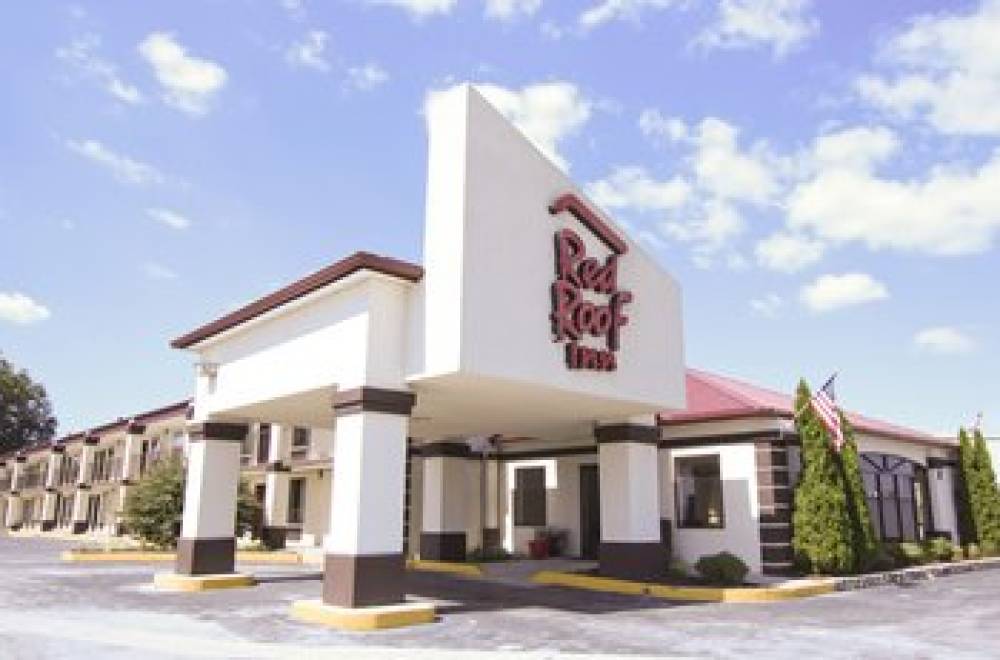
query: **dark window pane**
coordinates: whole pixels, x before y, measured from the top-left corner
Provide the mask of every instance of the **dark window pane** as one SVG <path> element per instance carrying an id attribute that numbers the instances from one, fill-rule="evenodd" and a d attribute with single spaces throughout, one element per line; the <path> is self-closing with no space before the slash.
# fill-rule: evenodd
<path id="1" fill-rule="evenodd" d="M 675 500 L 678 527 L 709 528 L 720 528 L 724 526 L 724 514 L 719 456 L 715 455 L 682 457 L 675 459 Z"/>
<path id="2" fill-rule="evenodd" d="M 545 469 L 541 467 L 527 467 L 515 469 L 514 514 L 514 525 L 519 526 L 545 526 L 547 522 L 547 510 L 545 480 Z"/>

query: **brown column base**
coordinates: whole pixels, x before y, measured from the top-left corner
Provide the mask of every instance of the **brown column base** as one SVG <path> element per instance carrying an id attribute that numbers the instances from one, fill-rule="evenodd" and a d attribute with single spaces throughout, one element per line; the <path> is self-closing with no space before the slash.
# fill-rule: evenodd
<path id="1" fill-rule="evenodd" d="M 11 531 L 15 531 L 15 532 L 21 529 L 22 525 L 21 523 L 14 523 L 9 526 L 9 530 Z"/>
<path id="2" fill-rule="evenodd" d="M 327 554 L 324 559 L 323 602 L 328 605 L 353 608 L 395 604 L 403 602 L 404 560 L 402 553 L 380 555 L 349 555 Z"/>
<path id="3" fill-rule="evenodd" d="M 40 528 L 42 532 L 52 531 L 55 527 L 55 520 L 42 520 L 41 523 Z"/>
<path id="4" fill-rule="evenodd" d="M 71 532 L 74 534 L 81 534 L 87 531 L 88 526 L 86 521 L 72 521 Z"/>
<path id="5" fill-rule="evenodd" d="M 261 532 L 261 541 L 265 548 L 272 550 L 282 549 L 286 547 L 287 530 L 283 527 L 270 527 L 264 526 Z"/>
<path id="6" fill-rule="evenodd" d="M 601 575 L 626 579 L 647 579 L 660 577 L 664 575 L 667 569 L 668 557 L 662 542 L 652 541 L 650 542 L 604 542 L 600 543 L 599 566 L 599 571 Z"/>
<path id="7" fill-rule="evenodd" d="M 178 538 L 177 549 L 176 573 L 191 576 L 233 573 L 235 569 L 235 557 L 236 541 L 234 537 L 213 539 L 197 538 Z"/>
<path id="8" fill-rule="evenodd" d="M 501 545 L 502 539 L 500 531 L 498 528 L 484 528 L 483 533 L 483 540 L 484 550 L 493 550 L 499 548 Z"/>
<path id="9" fill-rule="evenodd" d="M 462 532 L 425 532 L 420 535 L 420 555 L 421 559 L 440 561 L 464 561 L 466 557 L 466 534 Z"/>

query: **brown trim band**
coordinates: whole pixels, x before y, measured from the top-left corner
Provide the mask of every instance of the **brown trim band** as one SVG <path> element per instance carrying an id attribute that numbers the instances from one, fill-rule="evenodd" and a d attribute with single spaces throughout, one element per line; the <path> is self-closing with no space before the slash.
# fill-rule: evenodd
<path id="1" fill-rule="evenodd" d="M 958 461 L 954 459 L 949 459 L 937 457 L 927 457 L 927 467 L 931 469 L 937 468 L 954 467 L 958 467 Z"/>
<path id="2" fill-rule="evenodd" d="M 248 424 L 217 422 L 204 422 L 204 423 L 189 425 L 187 429 L 190 442 L 196 442 L 206 440 L 220 440 L 238 442 L 244 441 L 247 436 L 249 429 Z"/>
<path id="3" fill-rule="evenodd" d="M 645 579 L 654 578 L 662 575 L 666 572 L 668 558 L 666 547 L 662 541 L 634 542 L 607 542 L 601 541 L 599 552 L 599 570 L 602 575 L 627 579 Z"/>
<path id="4" fill-rule="evenodd" d="M 658 426 L 651 426 L 635 424 L 611 424 L 594 428 L 594 436 L 598 444 L 619 443 L 632 443 L 658 445 L 660 441 L 660 434 Z"/>
<path id="5" fill-rule="evenodd" d="M 135 435 L 140 435 L 146 432 L 146 425 L 136 422 L 129 422 L 125 428 L 126 434 Z"/>
<path id="6" fill-rule="evenodd" d="M 354 254 L 253 302 L 231 313 L 198 328 L 170 342 L 172 348 L 184 349 L 244 323 L 362 270 L 367 270 L 411 282 L 418 282 L 423 276 L 423 268 L 418 265 L 366 252 L 356 252 Z"/>
<path id="7" fill-rule="evenodd" d="M 660 444 L 660 448 L 682 448 L 721 444 L 741 444 L 765 442 L 780 446 L 795 445 L 800 444 L 797 434 L 791 433 L 780 434 L 776 431 L 762 430 L 758 431 L 749 431 L 702 436 L 690 436 L 664 439 Z"/>
<path id="8" fill-rule="evenodd" d="M 291 472 L 291 468 L 280 461 L 273 461 L 267 464 L 265 470 L 266 473 L 284 473 Z"/>
<path id="9" fill-rule="evenodd" d="M 55 454 L 63 454 L 65 451 L 65 446 L 63 445 L 53 445 L 51 448 L 51 452 Z"/>
<path id="10" fill-rule="evenodd" d="M 460 442 L 435 442 L 419 446 L 419 455 L 423 458 L 445 457 L 454 458 L 472 458 L 473 454 L 467 444 Z M 474 456 L 478 458 L 480 454 Z"/>
<path id="11" fill-rule="evenodd" d="M 404 561 L 402 553 L 363 555 L 325 554 L 324 561 L 323 602 L 330 605 L 345 607 L 362 607 L 395 604 L 403 601 Z"/>
<path id="12" fill-rule="evenodd" d="M 494 458 L 499 461 L 506 461 L 541 458 L 552 458 L 564 456 L 591 455 L 597 455 L 598 451 L 597 445 L 590 446 L 580 446 L 550 449 L 530 450 L 526 450 L 518 452 L 502 453 L 491 456 L 490 458 Z"/>
<path id="13" fill-rule="evenodd" d="M 422 532 L 420 536 L 420 559 L 443 561 L 464 561 L 466 557 L 467 540 L 465 532 Z"/>
<path id="14" fill-rule="evenodd" d="M 84 437 L 83 441 L 84 445 L 90 446 L 94 446 L 100 444 L 100 436 L 93 434 Z"/>
<path id="15" fill-rule="evenodd" d="M 338 391 L 333 394 L 332 407 L 337 415 L 353 414 L 363 412 L 373 412 L 409 416 L 417 398 L 413 392 L 387 389 L 365 386 L 356 388 Z"/>
<path id="16" fill-rule="evenodd" d="M 226 538 L 180 538 L 177 542 L 177 549 L 176 570 L 178 574 L 195 576 L 200 575 L 225 574 L 234 572 L 236 543 L 235 536 Z"/>

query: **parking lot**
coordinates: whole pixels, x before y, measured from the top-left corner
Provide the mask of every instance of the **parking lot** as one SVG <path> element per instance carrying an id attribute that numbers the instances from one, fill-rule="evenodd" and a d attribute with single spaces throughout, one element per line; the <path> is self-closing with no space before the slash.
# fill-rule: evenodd
<path id="1" fill-rule="evenodd" d="M 321 657 L 366 658 L 434 658 L 485 657 L 502 652 L 528 657 L 550 657 L 558 652 L 586 655 L 698 657 L 798 657 L 971 658 L 1000 656 L 1000 571 L 987 571 L 940 579 L 906 588 L 890 587 L 782 603 L 742 605 L 680 605 L 649 598 L 624 597 L 549 587 L 518 586 L 430 574 L 408 574 L 408 592 L 438 602 L 440 617 L 435 624 L 375 633 L 341 633 L 294 622 L 287 615 L 292 600 L 319 597 L 321 584 L 314 567 L 243 566 L 263 579 L 255 588 L 192 594 L 156 593 L 148 586 L 153 573 L 169 566 L 148 564 L 70 564 L 59 561 L 59 552 L 69 547 L 65 542 L 0 537 L 0 658 L 133 658 L 227 657 L 238 658 Z"/>

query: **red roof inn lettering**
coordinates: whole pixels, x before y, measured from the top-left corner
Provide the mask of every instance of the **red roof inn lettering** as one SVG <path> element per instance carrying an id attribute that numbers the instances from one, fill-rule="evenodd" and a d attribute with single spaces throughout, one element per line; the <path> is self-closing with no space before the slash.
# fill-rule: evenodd
<path id="1" fill-rule="evenodd" d="M 587 255 L 586 244 L 573 229 L 563 228 L 555 232 L 555 280 L 551 286 L 552 310 L 550 317 L 554 342 L 565 342 L 566 365 L 571 369 L 584 369 L 602 371 L 614 371 L 617 367 L 616 353 L 620 347 L 621 328 L 629 322 L 623 312 L 624 306 L 633 300 L 632 292 L 618 289 L 618 258 L 627 252 L 627 246 L 620 238 L 574 195 L 563 195 L 548 209 L 553 216 L 564 210 L 569 211 L 599 238 L 613 252 L 603 260 Z M 595 347 L 580 342 L 587 337 L 604 339 L 605 347 Z M 588 291 L 599 295 L 602 299 L 596 302 L 584 293 Z"/>

